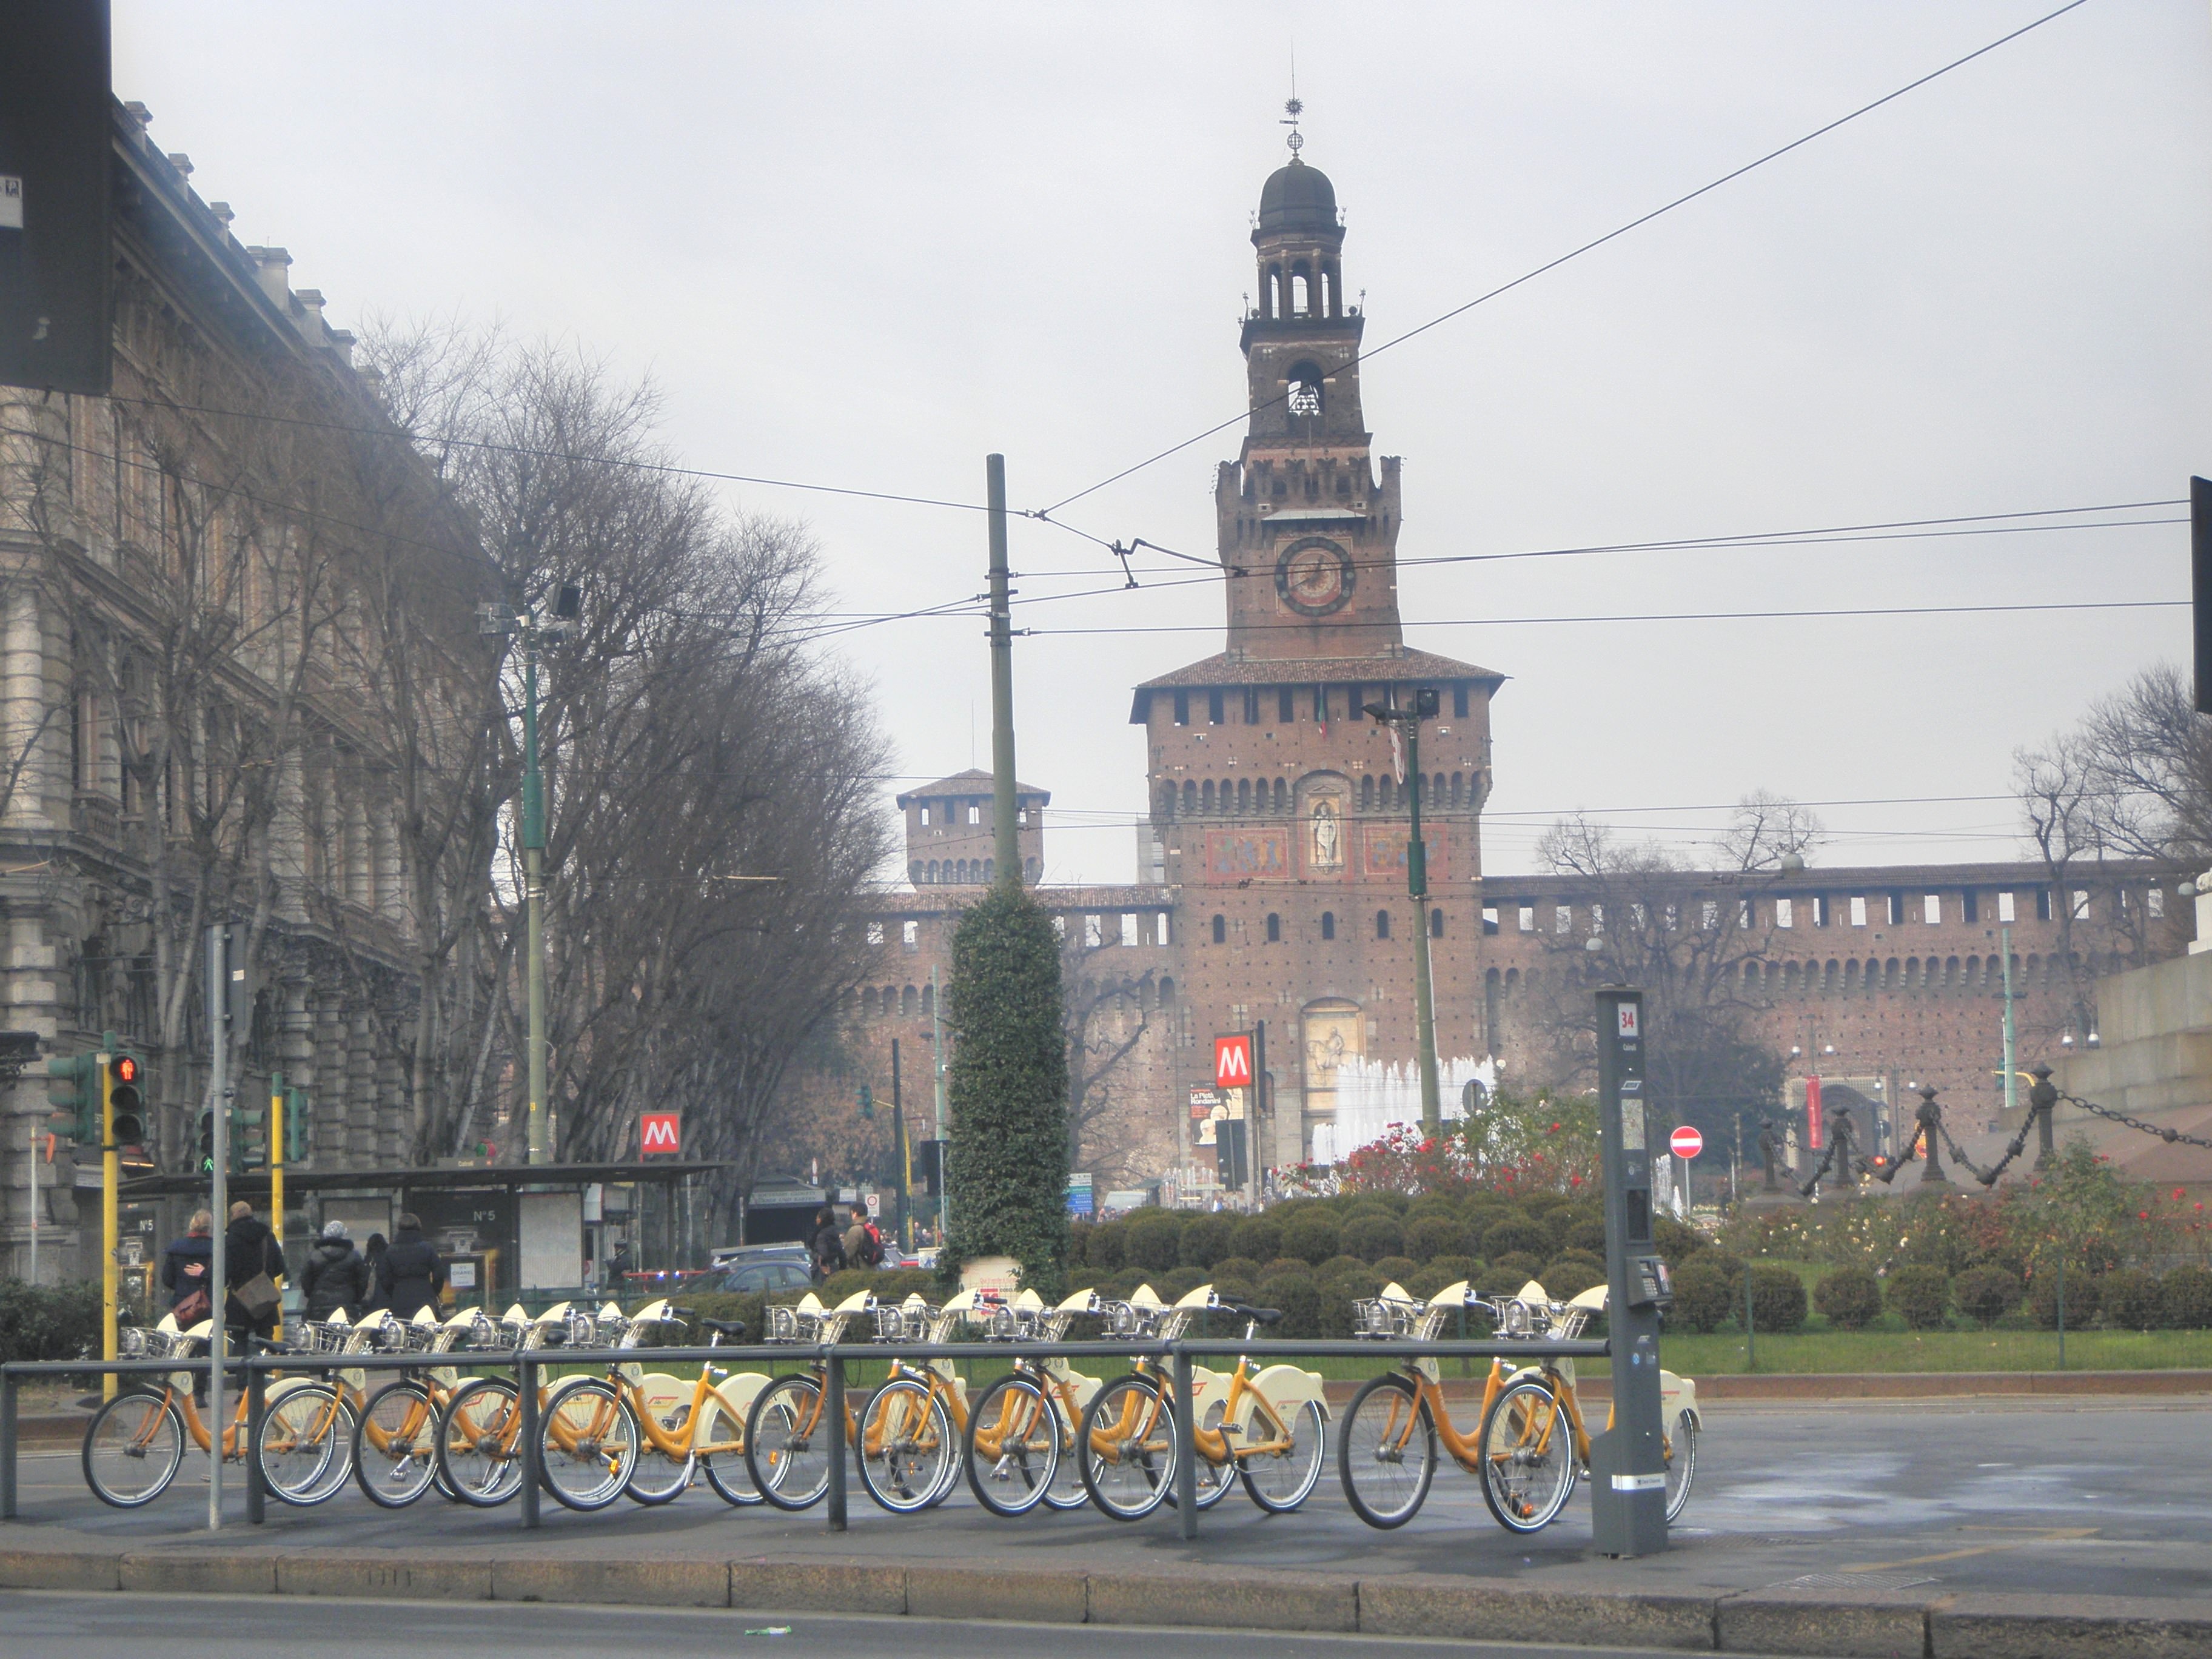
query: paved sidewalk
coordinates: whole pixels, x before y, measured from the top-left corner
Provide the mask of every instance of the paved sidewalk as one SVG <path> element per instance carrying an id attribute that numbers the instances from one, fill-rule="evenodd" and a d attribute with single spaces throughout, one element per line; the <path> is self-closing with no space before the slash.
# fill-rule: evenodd
<path id="1" fill-rule="evenodd" d="M 728 1510 L 702 1490 L 665 1509 L 573 1515 L 548 1503 L 544 1528 L 526 1534 L 516 1507 L 482 1513 L 430 1501 L 396 1515 L 374 1510 L 350 1490 L 319 1510 L 271 1510 L 263 1528 L 233 1521 L 215 1538 L 204 1533 L 204 1464 L 196 1459 L 169 1495 L 142 1512 L 100 1510 L 68 1455 L 25 1455 L 21 1523 L 0 1528 L 0 1585 L 613 1601 L 1444 1636 L 1818 1654 L 2212 1654 L 2212 1401 L 2179 1400 L 2081 1408 L 2057 1401 L 1712 1408 L 1693 1495 L 1668 1553 L 1616 1563 L 1591 1554 L 1586 1494 L 1539 1538 L 1514 1539 L 1491 1522 L 1473 1481 L 1446 1463 L 1421 1516 L 1394 1534 L 1365 1528 L 1343 1504 L 1332 1467 L 1304 1512 L 1269 1518 L 1232 1492 L 1184 1543 L 1171 1511 L 1127 1526 L 1085 1512 L 998 1521 L 958 1494 L 941 1510 L 917 1518 L 883 1515 L 854 1486 L 849 1532 L 828 1534 L 820 1516 Z"/>

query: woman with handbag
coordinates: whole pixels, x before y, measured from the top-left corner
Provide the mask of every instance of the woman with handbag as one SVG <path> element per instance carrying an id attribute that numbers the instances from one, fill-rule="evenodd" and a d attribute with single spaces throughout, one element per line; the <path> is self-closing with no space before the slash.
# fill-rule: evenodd
<path id="1" fill-rule="evenodd" d="M 172 1313 L 179 1329 L 187 1329 L 212 1315 L 212 1215 L 204 1209 L 191 1215 L 186 1235 L 170 1243 L 163 1250 L 159 1280 L 172 1297 Z"/>

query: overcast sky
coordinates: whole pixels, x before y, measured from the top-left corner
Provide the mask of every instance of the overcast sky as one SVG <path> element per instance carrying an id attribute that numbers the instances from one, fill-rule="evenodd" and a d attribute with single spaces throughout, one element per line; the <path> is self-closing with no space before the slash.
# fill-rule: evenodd
<path id="1" fill-rule="evenodd" d="M 986 452 L 1005 453 L 1015 506 L 1051 504 L 1241 410 L 1237 327 L 1260 183 L 1284 157 L 1280 117 L 1295 50 L 1310 161 L 1329 173 L 1347 216 L 1346 285 L 1367 292 L 1370 348 L 2015 28 L 2057 3 L 1777 5 L 863 5 L 117 3 L 115 88 L 153 109 L 155 142 L 192 156 L 200 194 L 233 204 L 241 240 L 286 246 L 336 325 L 441 313 L 572 341 L 665 392 L 665 439 L 690 465 L 751 475 L 980 501 Z M 1407 559 L 2172 500 L 2212 463 L 2212 24 L 2203 0 L 2097 0 L 1821 140 L 1374 360 L 1363 373 L 1377 453 L 1403 454 Z M 2012 756 L 2187 640 L 2185 610 L 1558 624 L 1499 618 L 2185 599 L 2185 526 L 1412 566 L 1401 580 L 1410 641 L 1500 671 L 1488 867 L 1520 872 L 1550 817 L 1596 808 L 1628 830 L 1695 840 L 1759 787 L 1830 805 L 1827 864 L 2013 856 L 2015 810 L 2004 796 Z M 1195 631 L 1038 635 L 1017 647 L 1021 774 L 1050 790 L 1049 879 L 1128 880 L 1145 759 L 1127 688 L 1220 647 L 1218 582 L 1030 604 L 1025 626 Z M 980 591 L 986 538 L 975 514 L 730 485 L 732 507 L 804 518 L 820 538 L 841 611 L 904 611 Z M 988 653 L 977 621 L 929 618 L 866 629 L 837 646 L 873 684 L 906 785 L 989 760 Z M 1212 466 L 1237 452 L 1231 428 L 1063 510 L 1097 535 L 1212 551 Z M 1012 554 L 1026 601 L 1118 581 L 1101 548 L 1044 526 L 1017 524 Z"/>

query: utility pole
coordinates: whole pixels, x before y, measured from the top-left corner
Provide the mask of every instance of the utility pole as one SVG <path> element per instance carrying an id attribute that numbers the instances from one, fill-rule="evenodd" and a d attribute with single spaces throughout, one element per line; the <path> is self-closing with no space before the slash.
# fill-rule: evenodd
<path id="1" fill-rule="evenodd" d="M 1407 857 L 1409 896 L 1413 899 L 1416 1039 L 1424 1137 L 1435 1141 L 1442 1133 L 1440 1090 L 1436 1048 L 1425 848 L 1420 820 L 1422 783 L 1419 746 L 1421 721 L 1439 713 L 1440 696 L 1435 689 L 1416 689 L 1410 711 L 1383 703 L 1367 704 L 1364 711 L 1380 724 L 1389 726 L 1404 747 L 1406 772 L 1410 777 L 1409 802 L 1411 818 Z"/>
<path id="2" fill-rule="evenodd" d="M 571 583 L 558 587 L 550 620 L 534 605 L 517 612 L 496 603 L 478 605 L 478 634 L 489 635 L 519 635 L 524 650 L 524 761 L 520 826 L 525 862 L 527 1102 L 525 1130 L 526 1163 L 535 1164 L 550 1162 L 557 1146 L 557 1125 L 549 1109 L 544 970 L 544 856 L 548 842 L 538 726 L 538 659 L 541 644 L 567 637 L 574 629 L 580 608 L 581 588 Z"/>
<path id="3" fill-rule="evenodd" d="M 221 1528 L 223 1460 L 222 1441 L 228 1422 L 224 1409 L 225 1364 L 227 1358 L 227 1263 L 228 1132 L 232 1091 L 228 1079 L 228 927 L 218 922 L 208 929 L 205 987 L 207 1019 L 210 1038 L 210 1102 L 212 1107 L 211 1238 L 210 1425 L 213 1441 L 210 1461 L 208 1528 L 212 1531 Z M 112 1144 L 112 1123 L 103 1134 Z M 115 1183 L 109 1182 L 111 1206 Z M 111 1144 L 107 1157 L 117 1156 Z M 114 1241 L 108 1239 L 111 1258 Z"/>
<path id="4" fill-rule="evenodd" d="M 992 673 L 994 840 L 998 883 L 1019 890 L 1023 881 L 1018 835 L 1011 647 L 1012 643 L 1005 464 L 1002 454 L 987 456 L 987 477 L 989 560 L 989 635 Z"/>
<path id="5" fill-rule="evenodd" d="M 902 1113 L 900 1040 L 894 1036 L 891 1045 L 892 1119 L 897 1182 L 894 1234 L 900 1240 L 902 1250 L 911 1247 L 908 1197 L 911 1168 Z"/>
<path id="6" fill-rule="evenodd" d="M 934 964 L 931 969 L 933 1093 L 938 1178 L 939 1191 L 938 1222 L 939 1246 L 943 1245 L 949 1224 L 949 1187 L 945 1168 L 949 1146 L 946 1127 L 946 1077 L 942 1043 L 942 992 Z"/>
<path id="7" fill-rule="evenodd" d="M 2014 1006 L 2009 925 L 2000 929 L 2002 957 L 2003 1013 L 2002 1040 L 2002 1062 L 2004 1106 L 2008 1119 L 2016 1105 L 2016 1074 Z"/>
<path id="8" fill-rule="evenodd" d="M 1261 1191 L 1260 1126 L 1262 1116 L 1267 1113 L 1269 1088 L 1266 1056 L 1267 1028 L 1265 1020 L 1256 1020 L 1254 1026 L 1253 1056 L 1253 1081 L 1250 1092 L 1251 1106 L 1246 1135 L 1248 1200 L 1254 1212 L 1260 1208 Z"/>
<path id="9" fill-rule="evenodd" d="M 288 1127 L 282 1073 L 271 1073 L 270 1103 L 266 1121 L 271 1184 L 270 1224 L 281 1259 L 283 1254 L 286 1198 L 284 1176 L 285 1143 Z M 276 1336 L 282 1340 L 284 1334 L 280 1307 Z"/>

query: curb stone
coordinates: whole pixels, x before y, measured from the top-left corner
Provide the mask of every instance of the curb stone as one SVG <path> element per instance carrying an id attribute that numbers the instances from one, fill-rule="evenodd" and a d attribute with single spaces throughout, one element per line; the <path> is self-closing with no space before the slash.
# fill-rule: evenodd
<path id="1" fill-rule="evenodd" d="M 1368 1634 L 1711 1650 L 1715 1645 L 1715 1598 L 1705 1595 L 1528 1589 L 1514 1580 L 1462 1578 L 1427 1574 L 1405 1574 L 1359 1582 L 1360 1632 Z"/>
<path id="2" fill-rule="evenodd" d="M 1089 1578 L 1080 1571 L 995 1569 L 975 1566 L 915 1566 L 905 1569 L 905 1613 L 914 1616 L 957 1620 L 983 1617 L 1031 1622 L 1081 1624 L 1089 1620 Z M 978 1607 L 989 1607 L 989 1613 L 978 1615 Z"/>
<path id="3" fill-rule="evenodd" d="M 1871 1591 L 1845 1601 L 1832 1590 L 1785 1589 L 1777 1587 L 1723 1596 L 1717 1603 L 1716 1633 L 1723 1650 L 1768 1654 L 1820 1656 L 1820 1659 L 1893 1659 L 1893 1656 L 1925 1652 L 1929 1597 L 1905 1592 Z"/>
<path id="4" fill-rule="evenodd" d="M 1929 1652 L 1936 1659 L 2100 1659 L 2121 1653 L 2131 1659 L 2204 1659 L 2212 1655 L 2212 1601 L 2179 1599 L 1963 1592 L 1933 1600 L 1928 1612 Z"/>
<path id="5" fill-rule="evenodd" d="M 0 1553 L 0 1588 L 25 1589 L 118 1590 L 120 1587 L 120 1559 L 118 1555 L 86 1552 L 56 1552 L 12 1550 Z"/>
<path id="6" fill-rule="evenodd" d="M 212 1551 L 179 1551 L 122 1554 L 119 1563 L 119 1589 L 129 1593 L 169 1595 L 185 1593 L 243 1595 L 274 1595 L 276 1591 L 276 1557 L 272 1554 L 222 1554 Z"/>
<path id="7" fill-rule="evenodd" d="M 1358 1580 L 1334 1576 L 1258 1574 L 1246 1571 L 1235 1576 L 1096 1573 L 1088 1576 L 1089 1622 L 1095 1624 L 1176 1626 L 1313 1632 L 1356 1632 L 1361 1628 Z"/>
<path id="8" fill-rule="evenodd" d="M 759 1559 L 731 1561 L 726 1566 L 729 1607 L 775 1611 L 905 1614 L 907 1569 L 899 1565 L 872 1565 L 858 1563 L 807 1563 Z"/>
<path id="9" fill-rule="evenodd" d="M 282 1595 L 433 1600 L 489 1601 L 493 1597 L 493 1563 L 488 1559 L 427 1559 L 380 1554 L 301 1554 L 278 1557 L 276 1565 L 276 1591 Z"/>
<path id="10" fill-rule="evenodd" d="M 605 1559 L 588 1557 L 491 1558 L 489 1594 L 495 1601 L 632 1604 L 723 1607 L 730 1605 L 730 1569 L 727 1563 L 677 1559 Z"/>

